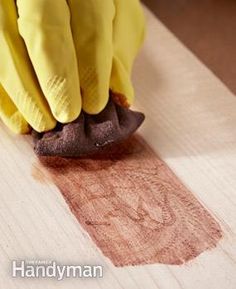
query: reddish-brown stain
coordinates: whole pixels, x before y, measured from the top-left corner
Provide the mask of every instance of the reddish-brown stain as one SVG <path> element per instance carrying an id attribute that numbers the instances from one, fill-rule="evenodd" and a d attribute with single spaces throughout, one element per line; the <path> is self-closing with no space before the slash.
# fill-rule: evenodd
<path id="1" fill-rule="evenodd" d="M 194 258 L 204 251 L 215 247 L 222 234 L 221 228 L 215 220 L 184 185 L 180 181 L 162 160 L 160 160 L 157 156 L 141 138 L 135 137 L 118 147 L 105 158 L 101 157 L 87 159 L 40 158 L 40 162 L 47 171 L 54 183 L 58 186 L 70 208 L 81 224 L 104 254 L 117 266 L 147 264 L 151 263 L 182 264 Z"/>

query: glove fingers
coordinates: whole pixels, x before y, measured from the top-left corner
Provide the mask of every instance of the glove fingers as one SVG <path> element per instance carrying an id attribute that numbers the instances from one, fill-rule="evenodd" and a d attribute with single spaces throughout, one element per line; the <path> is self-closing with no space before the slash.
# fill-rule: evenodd
<path id="1" fill-rule="evenodd" d="M 143 12 L 142 7 L 139 0 L 113 0 L 115 4 L 116 8 L 116 16 L 114 20 L 113 27 L 113 32 L 114 54 L 115 56 L 120 59 L 128 73 L 131 73 L 133 62 L 137 54 L 144 39 L 145 31 L 145 21 Z"/>
<path id="2" fill-rule="evenodd" d="M 131 81 L 130 77 L 134 60 L 143 41 L 145 29 L 144 17 L 141 5 L 139 0 L 114 0 L 116 8 L 116 16 L 114 20 L 113 27 L 113 36 L 114 54 L 112 71 L 110 87 L 113 93 L 119 96 L 120 101 L 117 101 L 121 104 L 132 104 L 134 97 L 134 92 Z"/>
<path id="3" fill-rule="evenodd" d="M 109 87 L 112 64 L 113 53 L 112 34 L 112 24 L 115 12 L 113 1 L 109 0 L 96 1 L 92 0 L 68 0 L 72 16 L 72 31 L 77 54 L 80 79 L 82 91 L 83 103 L 83 107 L 84 111 L 90 114 L 96 114 L 103 110 L 107 103 L 109 98 Z"/>
<path id="4" fill-rule="evenodd" d="M 6 125 L 7 125 L 9 129 L 16 133 L 25 134 L 23 133 L 27 133 L 31 130 L 28 124 L 22 115 L 18 110 L 0 83 L 0 117 L 5 124 Z"/>
<path id="5" fill-rule="evenodd" d="M 27 122 L 37 131 L 45 131 L 54 128 L 56 123 L 50 112 L 48 105 L 43 96 L 37 82 L 23 42 L 18 32 L 17 23 L 17 15 L 14 0 L 0 0 L 1 15 L 0 20 L 0 52 L 1 56 L 0 77 L 0 82 L 8 94 Z"/>
<path id="6" fill-rule="evenodd" d="M 111 89 L 113 98 L 116 103 L 124 107 L 128 107 L 133 103 L 134 97 L 134 90 L 131 82 L 130 75 L 125 67 L 118 58 L 114 57 L 113 59 L 112 74 L 111 72 L 110 89 Z"/>
<path id="7" fill-rule="evenodd" d="M 65 0 L 17 0 L 18 11 L 19 15 L 18 24 L 20 33 L 26 44 L 28 52 L 42 90 L 48 102 L 54 117 L 59 121 L 63 123 L 74 121 L 79 116 L 81 109 L 81 99 L 79 78 L 76 54 L 70 26 L 70 17 L 69 8 Z"/>

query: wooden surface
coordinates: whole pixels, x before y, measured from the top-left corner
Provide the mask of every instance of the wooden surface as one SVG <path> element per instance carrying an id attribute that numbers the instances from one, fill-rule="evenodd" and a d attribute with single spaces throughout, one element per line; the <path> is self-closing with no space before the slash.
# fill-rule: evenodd
<path id="1" fill-rule="evenodd" d="M 171 31 L 207 66 L 231 89 L 233 93 L 236 93 L 236 52 L 236 39 L 235 35 L 236 27 L 236 0 L 230 0 L 166 0 L 142 0 Z"/>
<path id="2" fill-rule="evenodd" d="M 236 98 L 224 85 L 153 16 L 147 11 L 149 29 L 147 41 L 135 67 L 134 79 L 137 93 L 136 107 L 146 112 L 147 119 L 140 132 L 146 141 L 159 155 L 216 219 L 222 227 L 224 236 L 216 248 L 205 252 L 185 265 L 175 266 L 157 264 L 133 267 L 116 268 L 98 249 L 71 213 L 61 194 L 51 182 L 41 183 L 31 176 L 36 162 L 29 137 L 21 137 L 10 134 L 6 128 L 1 125 L 0 154 L 0 257 L 1 262 L 0 275 L 0 288 L 34 289 L 41 288 L 64 288 L 68 289 L 89 288 L 115 289 L 122 288 L 177 289 L 182 288 L 219 289 L 223 288 L 232 289 L 236 288 L 236 121 Z M 40 280 L 12 279 L 10 275 L 10 262 L 14 259 L 37 259 L 55 260 L 61 263 L 72 264 L 102 264 L 104 268 L 104 278 L 97 280 L 80 280 L 68 279 L 60 282 L 48 279 Z"/>
<path id="3" fill-rule="evenodd" d="M 191 192 L 181 182 L 165 163 L 152 150 L 140 136 L 135 135 L 125 142 L 113 148 L 102 157 L 95 157 L 88 159 L 71 159 L 44 157 L 39 158 L 38 170 L 43 171 L 45 176 L 57 186 L 64 197 L 71 210 L 81 225 L 88 233 L 100 250 L 111 260 L 113 264 L 120 267 L 132 265 L 141 265 L 160 263 L 170 265 L 180 265 L 192 260 L 205 251 L 216 247 L 223 234 L 220 226 L 217 222 L 197 200 Z"/>

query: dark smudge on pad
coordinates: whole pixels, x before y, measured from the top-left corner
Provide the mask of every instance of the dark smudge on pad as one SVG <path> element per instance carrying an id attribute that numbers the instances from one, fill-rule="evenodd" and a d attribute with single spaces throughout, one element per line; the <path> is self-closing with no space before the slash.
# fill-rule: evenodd
<path id="1" fill-rule="evenodd" d="M 105 109 L 97 115 L 89 115 L 84 112 L 82 112 L 77 120 L 71 123 L 63 125 L 59 123 L 54 130 L 46 133 L 40 134 L 34 131 L 33 135 L 35 143 L 35 153 L 42 156 L 54 156 L 71 157 L 88 156 L 99 153 L 103 153 L 112 146 L 125 140 L 135 132 L 145 119 L 144 114 L 132 111 L 128 108 L 124 108 L 116 104 L 110 99 Z"/>

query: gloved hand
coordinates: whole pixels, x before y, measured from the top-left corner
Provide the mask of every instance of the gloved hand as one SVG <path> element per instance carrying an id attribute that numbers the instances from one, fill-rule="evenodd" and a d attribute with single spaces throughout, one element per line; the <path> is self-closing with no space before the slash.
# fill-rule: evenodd
<path id="1" fill-rule="evenodd" d="M 139 0 L 33 0 L 0 0 L 0 117 L 14 132 L 25 133 L 29 130 L 28 122 L 37 132 L 47 131 L 55 127 L 57 121 L 64 123 L 70 122 L 77 118 L 81 110 L 81 105 L 87 113 L 96 114 L 103 110 L 108 101 L 110 89 L 122 105 L 126 106 L 132 103 L 134 94 L 130 78 L 131 70 L 133 61 L 143 40 L 144 28 L 144 20 Z"/>

